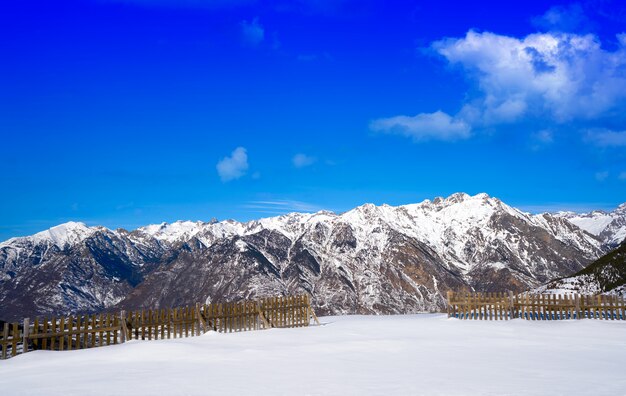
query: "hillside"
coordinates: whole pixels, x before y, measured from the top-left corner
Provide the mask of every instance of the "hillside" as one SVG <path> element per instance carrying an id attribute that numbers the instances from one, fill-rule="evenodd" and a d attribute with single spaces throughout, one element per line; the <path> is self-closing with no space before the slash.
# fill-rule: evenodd
<path id="1" fill-rule="evenodd" d="M 608 294 L 626 295 L 626 242 L 623 242 L 619 247 L 595 261 L 591 264 L 577 273 L 573 276 L 553 281 L 538 289 L 539 292 L 546 293 L 561 293 L 578 292 L 588 294 L 597 294 L 601 293 Z"/>

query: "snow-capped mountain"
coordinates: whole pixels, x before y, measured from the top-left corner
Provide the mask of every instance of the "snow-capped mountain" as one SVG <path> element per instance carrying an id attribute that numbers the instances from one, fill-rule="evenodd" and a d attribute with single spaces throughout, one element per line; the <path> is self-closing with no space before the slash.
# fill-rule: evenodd
<path id="1" fill-rule="evenodd" d="M 626 239 L 626 202 L 610 212 L 607 212 L 598 210 L 587 213 L 563 212 L 554 213 L 555 216 L 567 219 L 572 223 L 592 234 L 598 236 L 607 247 L 612 248 L 617 247 L 620 243 Z"/>
<path id="2" fill-rule="evenodd" d="M 141 227 L 131 232 L 68 223 L 30 237 L 14 238 L 0 244 L 0 318 L 70 311 L 92 311 L 114 306 L 129 308 L 171 306 L 207 300 L 217 301 L 306 291 L 312 294 L 315 307 L 320 313 L 401 313 L 433 310 L 443 308 L 447 290 L 518 291 L 538 286 L 552 279 L 575 273 L 604 253 L 601 241 L 595 236 L 582 230 L 563 217 L 548 214 L 534 215 L 522 212 L 484 194 L 472 196 L 458 192 L 450 196 L 397 207 L 366 204 L 341 214 L 324 211 L 312 214 L 295 213 L 243 223 L 230 220 L 205 222 L 179 222 Z"/>

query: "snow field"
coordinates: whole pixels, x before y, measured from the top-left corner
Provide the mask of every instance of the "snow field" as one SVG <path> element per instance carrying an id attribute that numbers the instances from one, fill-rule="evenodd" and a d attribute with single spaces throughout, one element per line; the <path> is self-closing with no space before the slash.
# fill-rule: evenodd
<path id="1" fill-rule="evenodd" d="M 58 352 L 36 351 L 0 362 L 0 390 L 9 395 L 208 395 L 580 395 L 626 395 L 626 321 L 575 320 L 567 321 L 532 321 L 516 320 L 500 322 L 462 321 L 439 314 L 421 314 L 400 316 L 345 316 L 321 318 L 322 326 L 226 334 L 208 333 L 203 336 L 176 340 L 132 341 L 122 345 L 83 350 Z"/>

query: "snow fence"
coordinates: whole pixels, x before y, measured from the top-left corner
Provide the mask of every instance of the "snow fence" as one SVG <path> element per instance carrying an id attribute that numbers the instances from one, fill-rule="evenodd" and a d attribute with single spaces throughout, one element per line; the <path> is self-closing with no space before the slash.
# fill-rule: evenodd
<path id="1" fill-rule="evenodd" d="M 24 319 L 22 323 L 0 323 L 0 334 L 1 360 L 18 354 L 40 349 L 57 351 L 98 347 L 122 343 L 128 340 L 152 340 L 187 337 L 200 335 L 208 331 L 227 333 L 274 328 L 284 328 L 308 326 L 312 318 L 319 323 L 311 307 L 309 295 L 300 295 L 266 298 L 257 300 L 225 303 L 203 304 L 174 308 L 81 315 L 74 315 L 46 318 Z"/>
<path id="2" fill-rule="evenodd" d="M 527 293 L 522 294 L 504 293 L 462 293 L 448 292 L 448 303 L 447 310 L 448 316 L 461 319 L 488 320 L 506 320 L 516 318 L 536 320 L 593 319 L 620 320 L 626 320 L 626 301 L 624 296 L 609 295 L 553 294 L 548 295 Z"/>

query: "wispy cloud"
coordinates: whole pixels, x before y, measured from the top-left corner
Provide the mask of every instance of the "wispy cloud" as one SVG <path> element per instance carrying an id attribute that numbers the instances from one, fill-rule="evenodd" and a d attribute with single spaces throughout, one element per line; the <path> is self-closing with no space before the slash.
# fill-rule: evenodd
<path id="1" fill-rule="evenodd" d="M 572 3 L 574 4 L 552 6 L 549 10 L 539 17 L 533 18 L 532 22 L 536 27 L 550 31 L 555 31 L 570 32 L 584 30 L 589 30 L 593 25 L 586 15 L 582 5 L 579 3 Z"/>
<path id="2" fill-rule="evenodd" d="M 224 158 L 217 163 L 216 168 L 219 175 L 222 181 L 226 182 L 240 178 L 245 175 L 249 167 L 248 162 L 247 150 L 243 147 L 237 147 L 231 154 L 231 155 Z"/>
<path id="3" fill-rule="evenodd" d="M 305 202 L 294 200 L 262 200 L 258 201 L 252 201 L 244 205 L 243 208 L 263 213 L 280 214 L 294 212 L 316 212 L 325 209 L 317 205 Z"/>
<path id="4" fill-rule="evenodd" d="M 531 143 L 532 141 L 531 148 L 534 150 L 539 150 L 546 147 L 551 145 L 554 141 L 554 134 L 552 130 L 548 129 L 545 129 L 531 134 Z"/>
<path id="5" fill-rule="evenodd" d="M 523 211 L 535 214 L 540 213 L 554 213 L 562 211 L 569 211 L 577 213 L 587 213 L 596 210 L 605 210 L 610 211 L 616 208 L 614 204 L 600 203 L 599 202 L 591 203 L 553 202 L 555 203 L 537 204 L 525 204 L 513 205 L 517 208 Z"/>
<path id="6" fill-rule="evenodd" d="M 263 26 L 259 23 L 258 18 L 255 17 L 251 22 L 245 20 L 240 23 L 241 33 L 242 39 L 244 43 L 249 45 L 256 46 L 260 44 L 264 40 L 265 36 L 265 30 Z"/>
<path id="7" fill-rule="evenodd" d="M 609 172 L 607 171 L 602 171 L 600 172 L 596 172 L 594 176 L 597 181 L 602 182 L 606 180 L 609 176 Z"/>
<path id="8" fill-rule="evenodd" d="M 298 153 L 292 158 L 292 162 L 295 167 L 297 168 L 301 168 L 312 165 L 313 164 L 317 161 L 317 158 L 302 153 Z"/>
<path id="9" fill-rule="evenodd" d="M 125 203 L 119 204 L 115 206 L 115 209 L 119 211 L 129 209 L 135 207 L 134 202 L 129 202 Z"/>
<path id="10" fill-rule="evenodd" d="M 626 171 L 619 173 L 618 179 L 622 181 L 626 181 Z"/>
<path id="11" fill-rule="evenodd" d="M 190 8 L 213 9 L 236 7 L 257 2 L 257 0 L 209 0 L 211 1 L 203 0 L 101 0 L 102 2 L 117 3 L 121 3 L 146 7 L 175 8 L 179 9 L 182 8 Z"/>
<path id="12" fill-rule="evenodd" d="M 626 131 L 616 131 L 605 129 L 591 129 L 593 130 L 588 130 L 585 136 L 585 140 L 597 146 L 602 147 L 626 147 Z"/>
<path id="13" fill-rule="evenodd" d="M 434 113 L 424 113 L 413 116 L 396 116 L 388 118 L 383 118 L 372 121 L 369 126 L 372 131 L 377 132 L 400 135 L 412 138 L 415 142 L 419 142 L 431 140 L 454 141 L 470 137 L 471 133 L 471 129 L 469 125 L 462 120 L 458 120 L 443 112 L 438 111 Z"/>

